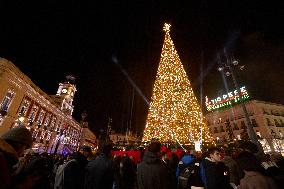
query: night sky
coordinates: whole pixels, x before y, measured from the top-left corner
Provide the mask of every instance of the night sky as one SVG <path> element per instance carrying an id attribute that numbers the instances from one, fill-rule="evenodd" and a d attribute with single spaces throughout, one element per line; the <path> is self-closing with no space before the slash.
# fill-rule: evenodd
<path id="1" fill-rule="evenodd" d="M 223 81 L 221 75 L 217 70 L 217 53 L 222 54 L 224 47 L 246 67 L 242 72 L 236 71 L 240 85 L 245 85 L 253 99 L 261 100 L 284 104 L 283 96 L 284 90 L 283 84 L 284 80 L 284 55 L 283 30 L 284 10 L 282 6 L 271 1 L 260 1 L 252 0 L 248 2 L 233 0 L 208 1 L 204 0 L 186 1 L 147 1 L 143 0 L 121 1 L 117 0 L 91 1 L 60 1 L 56 0 L 42 1 L 7 0 L 0 2 L 0 56 L 11 61 L 18 67 L 37 85 L 48 94 L 56 94 L 58 83 L 64 81 L 66 75 L 72 74 L 77 77 L 76 85 L 78 90 L 74 100 L 75 109 L 74 116 L 79 122 L 82 111 L 87 111 L 89 124 L 94 132 L 107 127 L 108 118 L 112 118 L 114 131 L 121 132 L 129 128 L 140 136 L 144 129 L 148 108 L 146 103 L 138 93 L 134 92 L 132 86 L 121 70 L 122 67 L 149 101 L 150 100 L 155 77 L 160 57 L 164 36 L 162 29 L 164 22 L 172 24 L 171 36 L 197 96 L 200 100 L 200 87 L 203 86 L 203 94 L 213 98 L 225 92 Z M 230 89 L 234 89 L 229 76 L 227 79 Z M 113 59 L 117 60 L 119 65 L 114 64 Z M 200 77 L 202 72 L 205 77 Z"/>

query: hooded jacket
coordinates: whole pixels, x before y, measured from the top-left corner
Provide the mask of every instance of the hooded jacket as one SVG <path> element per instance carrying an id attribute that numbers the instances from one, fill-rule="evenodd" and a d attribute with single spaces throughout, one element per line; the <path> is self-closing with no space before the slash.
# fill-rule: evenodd
<path id="1" fill-rule="evenodd" d="M 12 167 L 16 164 L 18 160 L 18 156 L 17 153 L 12 146 L 5 141 L 5 140 L 0 138 L 0 187 L 1 189 L 5 189 L 9 187 L 11 184 Z"/>
<path id="2" fill-rule="evenodd" d="M 138 165 L 137 170 L 137 177 L 138 189 L 170 189 L 171 185 L 170 181 L 171 179 L 167 168 L 160 159 L 157 155 L 151 152 L 145 152 L 142 162 Z"/>

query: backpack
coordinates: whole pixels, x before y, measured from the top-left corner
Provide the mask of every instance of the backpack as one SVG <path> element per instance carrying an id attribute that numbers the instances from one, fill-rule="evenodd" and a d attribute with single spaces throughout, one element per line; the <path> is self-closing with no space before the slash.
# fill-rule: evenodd
<path id="1" fill-rule="evenodd" d="M 65 163 L 66 164 L 59 165 L 56 171 L 55 177 L 54 188 L 55 189 L 63 189 L 64 187 L 64 170 L 67 165 L 71 162 L 76 162 L 76 160 L 71 160 Z"/>
<path id="2" fill-rule="evenodd" d="M 204 186 L 201 179 L 200 174 L 200 170 L 199 163 L 191 163 L 190 165 L 183 169 L 180 173 L 180 174 L 178 178 L 178 189 L 185 189 L 193 187 L 204 188 Z"/>

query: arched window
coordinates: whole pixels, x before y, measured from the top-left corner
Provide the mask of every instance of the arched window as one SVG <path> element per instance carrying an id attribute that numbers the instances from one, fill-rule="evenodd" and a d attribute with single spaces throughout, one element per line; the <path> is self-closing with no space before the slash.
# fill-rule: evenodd
<path id="1" fill-rule="evenodd" d="M 9 88 L 1 103 L 0 109 L 3 111 L 6 111 L 7 112 L 11 104 L 13 98 L 15 94 L 16 93 L 11 90 Z"/>

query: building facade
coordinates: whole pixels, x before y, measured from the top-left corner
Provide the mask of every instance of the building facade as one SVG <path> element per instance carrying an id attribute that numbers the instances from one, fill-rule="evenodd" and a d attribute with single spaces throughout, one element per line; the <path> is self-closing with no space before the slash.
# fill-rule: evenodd
<path id="1" fill-rule="evenodd" d="M 81 125 L 72 118 L 73 108 L 74 108 L 72 104 L 76 88 L 71 75 L 64 83 L 60 83 L 57 94 L 53 96 L 49 96 L 33 83 L 30 78 L 23 73 L 11 62 L 0 57 L 0 135 L 9 129 L 20 125 L 24 125 L 31 131 L 34 142 L 33 149 L 36 151 L 45 151 L 51 153 L 59 153 L 72 152 L 78 148 L 81 132 Z"/>
<path id="2" fill-rule="evenodd" d="M 284 105 L 255 100 L 249 100 L 244 102 L 248 112 L 250 120 L 262 146 L 263 146 L 265 152 L 273 151 L 284 152 Z M 211 132 L 216 139 L 217 143 L 224 143 L 228 140 L 229 136 L 229 132 L 228 125 L 233 133 L 234 140 L 241 140 L 242 136 L 242 133 L 246 127 L 247 124 L 243 110 L 240 104 L 235 104 L 237 105 L 227 107 L 219 110 L 217 109 L 206 114 L 206 118 Z"/>
<path id="3" fill-rule="evenodd" d="M 92 150 L 96 150 L 97 148 L 97 140 L 96 136 L 88 127 L 88 126 L 87 122 L 82 122 L 81 126 L 82 125 L 83 126 L 81 130 L 81 137 L 80 141 L 79 146 L 88 146 L 92 148 Z"/>
<path id="4" fill-rule="evenodd" d="M 130 132 L 128 132 L 125 134 L 112 132 L 112 133 L 109 134 L 109 138 L 112 142 L 113 144 L 117 145 L 121 145 L 134 144 L 138 142 L 141 142 L 141 140 L 138 140 L 136 136 Z"/>

